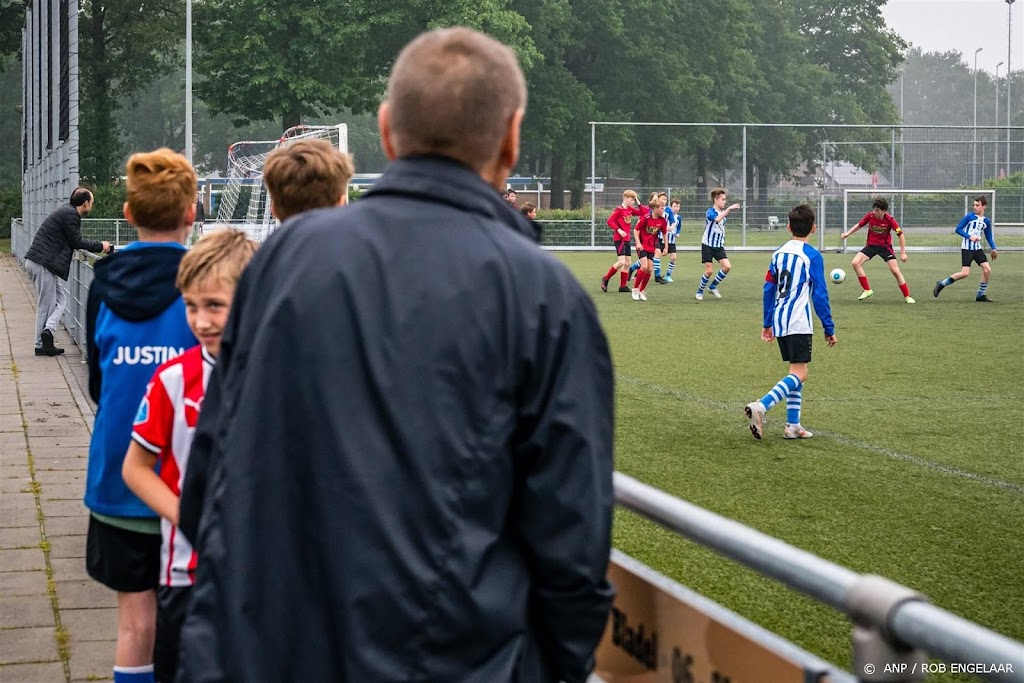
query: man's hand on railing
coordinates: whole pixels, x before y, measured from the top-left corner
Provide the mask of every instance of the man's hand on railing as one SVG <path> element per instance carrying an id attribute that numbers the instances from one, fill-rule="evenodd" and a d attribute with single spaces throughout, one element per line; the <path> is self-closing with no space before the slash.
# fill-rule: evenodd
<path id="1" fill-rule="evenodd" d="M 102 241 L 101 244 L 102 244 L 103 252 L 108 254 L 113 253 L 114 249 L 113 245 L 107 241 Z"/>

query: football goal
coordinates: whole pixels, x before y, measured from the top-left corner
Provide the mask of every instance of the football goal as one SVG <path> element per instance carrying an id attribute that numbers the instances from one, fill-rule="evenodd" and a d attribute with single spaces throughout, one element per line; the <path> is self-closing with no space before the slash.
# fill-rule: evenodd
<path id="1" fill-rule="evenodd" d="M 271 202 L 263 180 L 263 167 L 269 154 L 275 149 L 293 144 L 298 140 L 315 139 L 325 139 L 344 153 L 348 152 L 347 128 L 346 123 L 328 126 L 297 126 L 286 130 L 279 139 L 270 141 L 242 141 L 234 143 L 228 147 L 227 181 L 219 197 L 216 222 L 243 229 L 254 239 L 261 241 L 276 227 L 276 222 L 271 213 Z"/>

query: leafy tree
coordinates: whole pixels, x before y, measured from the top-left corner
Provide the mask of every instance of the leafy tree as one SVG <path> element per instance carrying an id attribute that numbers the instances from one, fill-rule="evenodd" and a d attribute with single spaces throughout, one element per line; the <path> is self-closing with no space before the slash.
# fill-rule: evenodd
<path id="1" fill-rule="evenodd" d="M 22 31 L 25 21 L 26 0 L 0 0 L 0 70 L 4 69 L 6 59 L 12 56 L 20 55 L 22 43 Z"/>
<path id="2" fill-rule="evenodd" d="M 21 172 L 21 92 L 22 76 L 19 61 L 10 60 L 6 70 L 0 70 L 0 188 L 20 188 Z"/>
<path id="3" fill-rule="evenodd" d="M 527 62 L 533 55 L 522 17 L 503 8 L 499 0 L 441 2 L 437 0 L 415 0 L 409 3 L 383 5 L 365 0 L 322 0 L 312 3 L 301 0 L 207 0 L 197 7 L 196 67 L 206 77 L 197 84 L 197 92 L 214 114 L 227 113 L 238 123 L 278 120 L 283 130 L 326 112 L 346 110 L 363 113 L 375 109 L 382 95 L 386 74 L 401 47 L 425 28 L 459 24 L 480 28 L 513 45 Z"/>
<path id="4" fill-rule="evenodd" d="M 81 176 L 94 184 L 120 177 L 123 149 L 118 137 L 115 116 L 121 97 L 133 102 L 141 90 L 155 78 L 180 63 L 180 46 L 184 30 L 184 8 L 174 0 L 83 0 L 79 23 L 81 100 L 80 104 Z"/>

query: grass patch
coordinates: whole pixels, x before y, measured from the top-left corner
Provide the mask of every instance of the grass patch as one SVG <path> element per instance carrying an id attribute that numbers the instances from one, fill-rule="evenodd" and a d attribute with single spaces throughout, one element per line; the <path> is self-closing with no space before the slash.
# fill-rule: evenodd
<path id="1" fill-rule="evenodd" d="M 846 284 L 829 287 L 839 344 L 827 349 L 817 320 L 815 348 L 804 395 L 803 422 L 816 436 L 805 443 L 782 440 L 785 406 L 772 409 L 763 442 L 752 439 L 741 407 L 763 396 L 787 371 L 776 346 L 760 341 L 762 284 L 769 254 L 736 254 L 720 300 L 693 300 L 701 269 L 696 253 L 681 254 L 670 285 L 649 284 L 646 303 L 617 292 L 617 277 L 603 294 L 598 282 L 614 259 L 613 254 L 559 253 L 593 296 L 611 346 L 617 379 L 616 468 L 666 491 L 859 572 L 879 574 L 922 591 L 937 605 L 1017 640 L 1024 640 L 1024 547 L 1015 541 L 1024 525 L 1024 407 L 1024 371 L 1018 339 L 1024 327 L 1024 254 L 1005 253 L 995 262 L 989 293 L 996 305 L 974 302 L 980 270 L 932 298 L 933 283 L 959 268 L 958 254 L 914 254 L 902 268 L 918 304 L 907 305 L 887 268 L 876 259 L 865 265 L 876 295 L 863 303 L 848 255 L 825 253 L 826 268 L 843 267 L 849 274 Z M 845 617 L 621 509 L 615 517 L 614 545 L 621 550 L 838 665 L 850 667 L 850 625 Z M 947 675 L 928 678 L 934 681 L 970 680 Z"/>

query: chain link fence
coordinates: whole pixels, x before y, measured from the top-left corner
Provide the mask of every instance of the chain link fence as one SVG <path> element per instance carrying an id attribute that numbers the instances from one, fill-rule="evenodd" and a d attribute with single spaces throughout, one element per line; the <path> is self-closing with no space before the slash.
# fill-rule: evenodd
<path id="1" fill-rule="evenodd" d="M 611 244 L 604 220 L 621 201 L 623 190 L 632 189 L 644 200 L 655 190 L 681 200 L 682 232 L 678 241 L 679 249 L 698 249 L 711 188 L 723 186 L 742 207 L 730 216 L 727 232 L 728 248 L 775 249 L 785 238 L 786 215 L 795 204 L 808 203 L 819 212 L 819 244 L 831 247 L 830 233 L 839 234 L 843 228 L 843 198 L 845 190 L 867 190 L 889 199 L 892 213 L 907 231 L 909 247 L 934 251 L 957 251 L 960 242 L 952 230 L 971 206 L 963 200 L 985 189 L 995 192 L 989 215 L 995 224 L 997 246 L 1009 249 L 1024 248 L 1024 127 L 904 126 L 856 126 L 799 124 L 749 124 L 593 122 L 591 165 L 584 201 L 590 204 L 594 239 L 579 245 L 584 248 L 606 248 Z M 653 175 L 643 164 L 652 160 L 634 145 L 622 145 L 623 128 L 638 139 L 654 137 L 663 146 L 659 166 L 652 172 L 665 179 L 659 184 L 643 183 L 637 178 Z M 943 194 L 900 195 L 899 190 L 962 190 L 959 198 Z M 862 202 L 847 217 L 856 222 Z"/>

